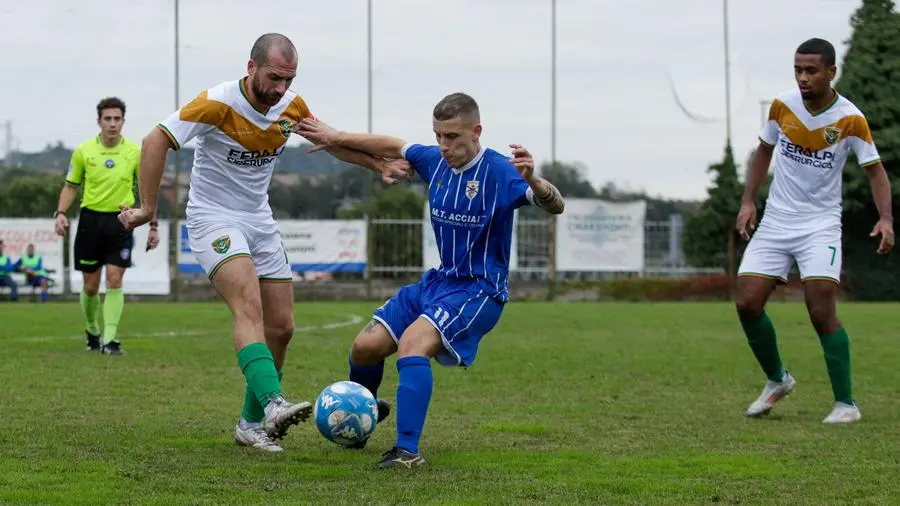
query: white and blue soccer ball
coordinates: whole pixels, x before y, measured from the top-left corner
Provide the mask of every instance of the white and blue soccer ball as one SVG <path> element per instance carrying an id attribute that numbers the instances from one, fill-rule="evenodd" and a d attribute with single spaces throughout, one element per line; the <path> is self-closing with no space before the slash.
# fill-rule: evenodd
<path id="1" fill-rule="evenodd" d="M 349 445 L 366 440 L 370 437 L 376 428 L 378 417 L 378 408 L 377 401 L 370 391 L 360 384 L 349 381 L 339 381 L 328 386 L 320 393 L 316 400 L 313 411 L 313 417 L 319 431 L 326 439 L 340 445 Z"/>

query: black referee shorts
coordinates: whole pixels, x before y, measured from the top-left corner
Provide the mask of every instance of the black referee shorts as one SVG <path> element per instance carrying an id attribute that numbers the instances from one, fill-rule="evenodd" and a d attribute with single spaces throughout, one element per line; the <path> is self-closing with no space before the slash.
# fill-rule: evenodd
<path id="1" fill-rule="evenodd" d="M 134 245 L 133 233 L 124 228 L 117 218 L 118 212 L 98 212 L 81 208 L 74 243 L 74 253 L 75 269 L 84 272 L 94 272 L 107 264 L 126 268 L 131 267 L 131 255 Z"/>

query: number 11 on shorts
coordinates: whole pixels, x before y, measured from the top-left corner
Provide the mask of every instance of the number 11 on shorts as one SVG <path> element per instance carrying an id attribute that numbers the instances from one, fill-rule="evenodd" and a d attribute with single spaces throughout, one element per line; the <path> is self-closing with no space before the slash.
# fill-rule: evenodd
<path id="1" fill-rule="evenodd" d="M 437 307 L 435 313 L 435 322 L 441 327 L 443 327 L 450 315 L 447 311 L 440 307 Z"/>
<path id="2" fill-rule="evenodd" d="M 830 265 L 834 265 L 835 258 L 836 254 L 836 247 L 834 246 L 828 246 L 828 248 L 831 252 L 831 258 Z"/>

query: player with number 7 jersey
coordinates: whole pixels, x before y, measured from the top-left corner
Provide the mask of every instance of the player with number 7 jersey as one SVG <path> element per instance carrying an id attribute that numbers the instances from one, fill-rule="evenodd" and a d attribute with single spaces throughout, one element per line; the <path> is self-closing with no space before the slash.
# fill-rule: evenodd
<path id="1" fill-rule="evenodd" d="M 841 279 L 842 251 L 842 187 L 843 169 L 851 153 L 855 155 L 860 169 L 868 173 L 875 203 L 881 216 L 871 235 L 883 235 L 877 253 L 886 253 L 893 245 L 890 182 L 882 165 L 866 118 L 857 106 L 830 85 L 836 74 L 834 47 L 827 41 L 815 37 L 799 45 L 794 56 L 794 71 L 798 89 L 781 94 L 772 102 L 768 118 L 759 135 L 760 141 L 749 170 L 736 226 L 737 231 L 749 241 L 740 264 L 736 309 L 748 342 L 767 380 L 761 394 L 747 409 L 747 415 L 753 417 L 768 414 L 775 404 L 794 389 L 796 381 L 783 365 L 777 345 L 775 329 L 764 308 L 777 282 L 786 283 L 794 261 L 799 270 L 810 320 L 821 342 L 834 398 L 832 410 L 822 421 L 827 424 L 855 422 L 861 418 L 851 388 L 849 334 L 836 315 L 837 288 Z M 767 173 L 774 154 L 774 174 L 763 218 L 751 239 L 748 229 L 755 228 L 755 196 Z"/>

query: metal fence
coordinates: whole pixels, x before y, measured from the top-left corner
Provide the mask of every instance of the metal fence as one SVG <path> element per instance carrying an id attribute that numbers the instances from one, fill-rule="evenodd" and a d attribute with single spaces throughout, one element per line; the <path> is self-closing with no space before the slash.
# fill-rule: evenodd
<path id="1" fill-rule="evenodd" d="M 722 273 L 723 269 L 719 267 L 700 267 L 687 265 L 681 248 L 683 224 L 680 216 L 675 215 L 668 221 L 653 221 L 645 223 L 644 249 L 645 265 L 641 272 L 612 272 L 599 270 L 595 272 L 574 272 L 556 271 L 552 266 L 555 246 L 551 220 L 521 219 L 517 221 L 516 236 L 517 260 L 518 266 L 510 274 L 511 280 L 528 280 L 535 281 L 552 279 L 561 280 L 565 279 L 594 280 L 639 276 L 677 278 L 709 273 Z M 369 227 L 369 237 L 374 239 L 369 247 L 369 275 L 374 278 L 388 278 L 421 273 L 423 269 L 423 219 L 371 219 Z M 391 238 L 387 242 L 377 238 Z"/>

